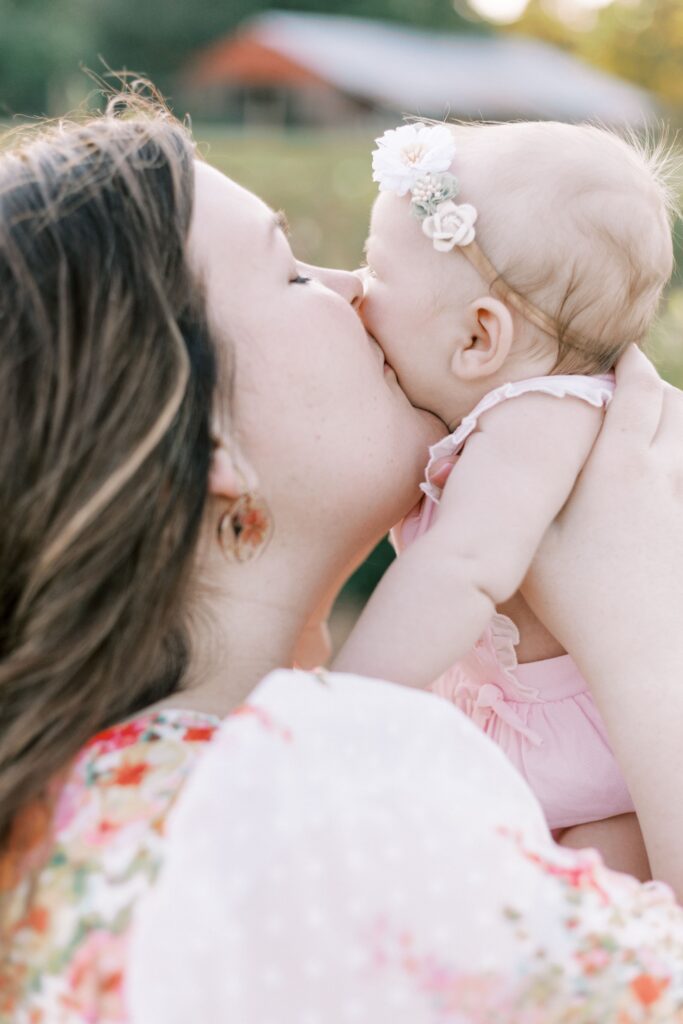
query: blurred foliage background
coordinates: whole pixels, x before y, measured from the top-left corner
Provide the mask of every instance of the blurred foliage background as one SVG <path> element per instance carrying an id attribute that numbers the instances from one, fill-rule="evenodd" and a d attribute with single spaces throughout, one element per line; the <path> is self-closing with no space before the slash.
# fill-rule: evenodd
<path id="1" fill-rule="evenodd" d="M 200 4 L 185 0 L 0 0 L 0 113 L 59 113 L 84 94 L 87 85 L 78 71 L 80 64 L 98 68 L 100 56 L 113 68 L 125 67 L 148 74 L 166 94 L 172 94 L 177 72 L 194 51 L 231 30 L 249 16 L 271 9 L 334 13 L 380 19 L 459 32 L 487 30 L 520 33 L 546 39 L 598 66 L 644 86 L 671 105 L 670 114 L 680 122 L 683 108 L 683 1 L 679 0 L 399 0 L 201 0 Z"/>
<path id="2" fill-rule="evenodd" d="M 199 4 L 185 0 L 0 0 L 0 120 L 10 123 L 18 116 L 60 115 L 97 96 L 84 68 L 103 74 L 107 68 L 130 69 L 149 76 L 167 96 L 172 106 L 181 70 L 200 48 L 231 31 L 245 18 L 268 9 L 320 12 L 368 17 L 462 33 L 519 34 L 545 40 L 595 66 L 642 86 L 657 98 L 663 125 L 672 139 L 683 126 L 683 0 L 427 0 L 200 0 Z M 238 130 L 195 122 L 195 133 L 208 160 L 286 212 L 292 227 L 294 252 L 308 262 L 351 267 L 359 262 L 374 190 L 369 170 L 372 135 L 355 132 Z M 649 348 L 665 376 L 683 387 L 683 237 L 680 221 L 676 228 L 677 269 Z M 392 556 L 385 541 L 350 582 L 341 598 L 338 628 L 342 633 L 349 621 L 348 609 L 366 596 Z"/>
<path id="3" fill-rule="evenodd" d="M 248 17 L 267 9 L 334 13 L 391 20 L 438 28 L 465 29 L 473 23 L 456 12 L 448 0 L 272 0 L 200 0 L 199 4 L 186 0 L 0 0 L 0 116 L 13 112 L 59 113 L 82 97 L 87 85 L 77 71 L 80 63 L 99 68 L 99 55 L 113 68 L 129 68 L 149 75 L 163 92 L 172 96 L 176 73 L 191 54 L 205 44 L 225 34 Z"/>

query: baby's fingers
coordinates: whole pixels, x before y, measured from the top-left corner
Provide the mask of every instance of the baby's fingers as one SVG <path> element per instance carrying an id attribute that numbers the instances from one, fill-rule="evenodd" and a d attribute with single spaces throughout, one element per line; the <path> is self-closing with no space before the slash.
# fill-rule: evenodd
<path id="1" fill-rule="evenodd" d="M 662 410 L 654 441 L 655 446 L 660 454 L 673 457 L 678 468 L 683 472 L 683 392 L 664 381 L 663 386 L 663 399 Z"/>
<path id="2" fill-rule="evenodd" d="M 600 447 L 608 443 L 611 448 L 619 439 L 633 449 L 647 449 L 651 445 L 660 425 L 663 408 L 665 386 L 653 365 L 636 345 L 630 345 L 618 361 L 616 368 L 616 390 L 606 415 L 604 425 L 599 442 Z"/>

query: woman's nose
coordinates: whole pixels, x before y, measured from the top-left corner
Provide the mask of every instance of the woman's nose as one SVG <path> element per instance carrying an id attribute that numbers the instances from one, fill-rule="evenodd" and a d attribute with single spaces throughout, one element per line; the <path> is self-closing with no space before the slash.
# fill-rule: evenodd
<path id="1" fill-rule="evenodd" d="M 359 305 L 363 297 L 363 282 L 354 272 L 320 267 L 299 263 L 302 272 L 311 276 L 327 287 L 339 294 L 355 307 Z"/>

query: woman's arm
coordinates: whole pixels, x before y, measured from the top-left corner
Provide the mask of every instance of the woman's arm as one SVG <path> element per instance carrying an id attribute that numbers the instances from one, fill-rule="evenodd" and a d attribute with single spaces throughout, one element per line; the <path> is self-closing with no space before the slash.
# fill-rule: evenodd
<path id="1" fill-rule="evenodd" d="M 623 356 L 617 369 L 617 388 L 602 430 L 568 505 L 548 531 L 522 590 L 531 607 L 575 659 L 590 684 L 634 800 L 654 877 L 668 882 L 683 899 L 683 567 L 683 393 L 662 382 L 647 359 L 634 347 Z"/>

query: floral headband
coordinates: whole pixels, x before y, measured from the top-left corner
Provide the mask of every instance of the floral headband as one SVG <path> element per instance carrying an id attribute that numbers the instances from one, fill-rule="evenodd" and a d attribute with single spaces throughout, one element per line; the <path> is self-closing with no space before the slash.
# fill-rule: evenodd
<path id="1" fill-rule="evenodd" d="M 517 292 L 503 279 L 475 240 L 476 208 L 469 204 L 457 204 L 454 200 L 459 192 L 459 181 L 450 171 L 457 149 L 453 133 L 446 125 L 428 126 L 422 123 L 413 123 L 387 131 L 376 141 L 378 148 L 373 151 L 373 180 L 379 183 L 379 191 L 391 191 L 402 197 L 409 193 L 411 212 L 421 221 L 423 233 L 432 240 L 434 250 L 447 253 L 457 247 L 484 279 L 490 291 L 514 308 L 525 318 L 553 337 L 558 338 L 558 326 L 555 320 Z M 588 348 L 587 342 L 572 332 L 564 331 L 561 341 L 583 350 Z"/>

